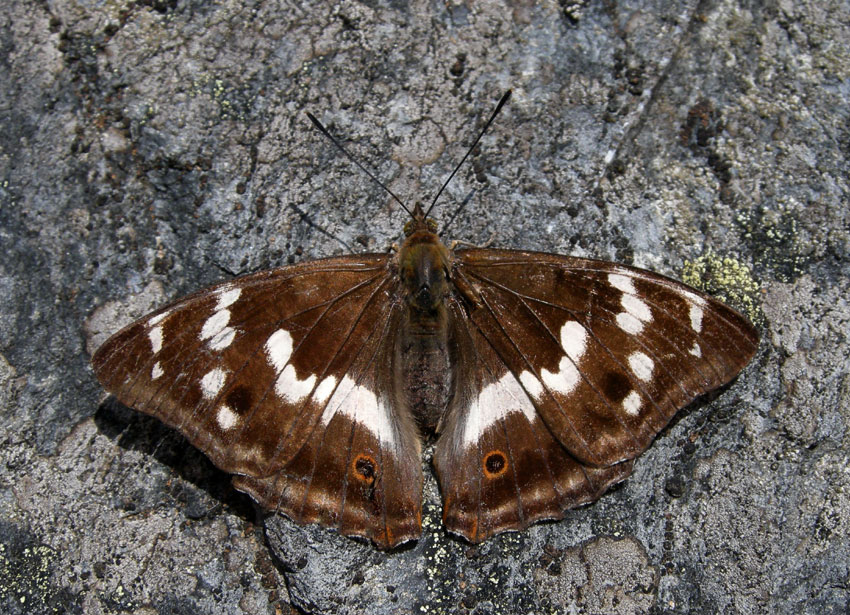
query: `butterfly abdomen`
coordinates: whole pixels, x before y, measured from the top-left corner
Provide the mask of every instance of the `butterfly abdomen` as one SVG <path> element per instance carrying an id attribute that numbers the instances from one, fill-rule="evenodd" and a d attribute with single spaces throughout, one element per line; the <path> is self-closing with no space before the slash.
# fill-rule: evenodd
<path id="1" fill-rule="evenodd" d="M 399 337 L 398 361 L 400 377 L 407 403 L 423 432 L 427 434 L 434 434 L 448 404 L 452 383 L 450 359 L 447 344 L 446 328 L 442 327 L 429 335 L 411 334 L 409 330 Z"/>

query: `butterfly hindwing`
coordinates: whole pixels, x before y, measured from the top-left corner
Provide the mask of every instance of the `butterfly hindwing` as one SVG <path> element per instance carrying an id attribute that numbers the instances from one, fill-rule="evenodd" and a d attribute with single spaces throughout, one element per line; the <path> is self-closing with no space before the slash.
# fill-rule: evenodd
<path id="1" fill-rule="evenodd" d="M 156 417 L 178 430 L 225 471 L 243 475 L 240 486 L 269 508 L 341 528 L 344 532 L 389 541 L 394 534 L 412 538 L 409 522 L 393 532 L 399 514 L 391 509 L 396 505 L 416 520 L 422 486 L 418 441 L 411 442 L 409 409 L 400 407 L 392 393 L 392 378 L 382 377 L 393 336 L 383 334 L 398 315 L 398 305 L 391 298 L 396 279 L 391 273 L 386 254 L 327 259 L 247 276 L 207 289 L 158 311 L 117 333 L 99 349 L 91 361 L 99 379 L 121 402 Z M 320 481 L 348 480 L 360 477 L 359 489 L 321 488 Z M 292 477 L 292 467 L 300 467 L 299 481 Z M 331 434 L 335 434 L 335 447 L 327 446 Z M 345 517 L 360 514 L 360 522 Z M 394 503 L 387 510 L 387 497 Z"/>
<path id="2" fill-rule="evenodd" d="M 594 468 L 581 463 L 558 442 L 542 420 L 520 382 L 506 366 L 493 347 L 468 318 L 458 302 L 452 305 L 452 325 L 458 355 L 455 393 L 435 452 L 434 461 L 443 494 L 443 521 L 447 529 L 474 542 L 479 542 L 499 532 L 522 529 L 539 520 L 561 518 L 566 510 L 596 499 L 612 484 L 622 480 L 631 473 L 631 460 L 605 468 Z"/>

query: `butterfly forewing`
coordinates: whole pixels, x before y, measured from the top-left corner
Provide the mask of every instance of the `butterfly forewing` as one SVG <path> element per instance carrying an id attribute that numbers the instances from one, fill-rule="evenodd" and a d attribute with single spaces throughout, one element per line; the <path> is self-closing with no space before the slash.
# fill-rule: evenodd
<path id="1" fill-rule="evenodd" d="M 398 407 L 392 392 L 392 378 L 384 376 L 393 336 L 380 334 L 397 318 L 398 304 L 390 299 L 397 281 L 389 268 L 387 255 L 366 255 L 323 260 L 248 276 L 202 291 L 142 319 L 113 336 L 96 353 L 92 362 L 99 379 L 120 401 L 173 425 L 225 471 L 246 475 L 241 486 L 268 507 L 339 528 L 345 533 L 368 536 L 387 547 L 397 536 L 410 540 L 418 515 L 421 484 L 418 441 L 410 441 L 409 411 Z M 286 468 L 301 467 L 299 481 L 286 474 Z M 295 493 L 310 494 L 309 506 Z M 352 477 L 360 482 L 348 489 L 337 487 L 351 483 Z"/>
<path id="2" fill-rule="evenodd" d="M 553 435 L 579 460 L 593 466 L 607 466 L 639 455 L 677 410 L 701 394 L 725 383 L 740 371 L 754 354 L 758 338 L 749 322 L 730 308 L 673 280 L 645 271 L 605 262 L 546 254 L 495 250 L 469 250 L 456 253 L 456 274 L 475 286 L 481 295 L 479 304 L 469 316 L 508 368 L 520 382 Z"/>

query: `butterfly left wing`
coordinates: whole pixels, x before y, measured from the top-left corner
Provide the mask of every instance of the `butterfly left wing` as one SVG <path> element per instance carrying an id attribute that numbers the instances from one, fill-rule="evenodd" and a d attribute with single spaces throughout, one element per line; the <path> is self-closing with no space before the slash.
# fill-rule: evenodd
<path id="1" fill-rule="evenodd" d="M 348 534 L 369 537 L 382 547 L 418 537 L 421 490 L 420 447 L 409 411 L 393 392 L 392 372 L 386 369 L 399 308 L 394 291 L 396 280 L 387 255 L 365 255 L 325 259 L 247 276 L 201 291 L 135 322 L 106 341 L 93 356 L 92 365 L 103 386 L 125 404 L 153 416 L 175 428 L 222 469 L 241 476 L 236 486 L 252 494 L 266 509 L 279 510 L 300 521 L 319 522 Z"/>
<path id="2" fill-rule="evenodd" d="M 500 250 L 465 250 L 456 253 L 452 277 L 458 291 L 454 297 L 455 311 L 465 313 L 453 321 L 467 324 L 468 332 L 457 333 L 459 353 L 481 357 L 485 370 L 458 378 L 458 389 L 434 457 L 447 502 L 443 512 L 448 528 L 476 541 L 504 530 L 522 528 L 538 518 L 558 518 L 565 509 L 596 498 L 610 484 L 629 473 L 631 460 L 644 450 L 677 410 L 701 394 L 728 382 L 750 361 L 759 339 L 746 318 L 710 297 L 660 275 L 611 263 L 546 254 Z M 560 490 L 552 468 L 569 468 L 574 476 L 585 474 L 587 481 L 561 481 Z M 452 466 L 447 460 L 461 454 L 468 462 Z M 479 496 L 463 496 L 469 487 Z"/>

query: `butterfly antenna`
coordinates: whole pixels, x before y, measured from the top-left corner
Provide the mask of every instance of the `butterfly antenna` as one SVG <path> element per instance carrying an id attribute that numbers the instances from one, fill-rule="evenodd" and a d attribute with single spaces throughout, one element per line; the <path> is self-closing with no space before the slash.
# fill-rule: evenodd
<path id="1" fill-rule="evenodd" d="M 492 123 L 502 108 L 511 96 L 512 90 L 507 90 L 501 98 L 492 114 L 479 134 L 460 162 L 455 168 L 451 174 L 441 187 L 425 214 L 426 219 L 435 205 L 437 201 L 446 187 L 469 156 L 477 145 Z"/>
<path id="2" fill-rule="evenodd" d="M 289 204 L 289 207 L 298 214 L 302 221 L 308 226 L 315 229 L 322 234 L 341 243 L 349 253 L 354 253 L 355 251 L 352 247 L 340 238 L 335 235 L 314 222 L 311 219 L 306 213 L 293 204 Z"/>
<path id="3" fill-rule="evenodd" d="M 334 137 L 329 132 L 312 113 L 308 112 L 306 114 L 316 128 L 326 137 L 361 170 L 387 192 L 391 196 L 392 196 L 407 213 L 413 217 L 413 213 L 411 211 L 398 196 L 394 193 L 353 155 Z"/>
<path id="4" fill-rule="evenodd" d="M 441 237 L 445 235 L 457 217 L 463 210 L 466 206 L 472 199 L 476 191 L 473 188 L 470 192 L 460 205 L 455 211 L 452 215 L 448 221 L 443 227 L 437 235 Z"/>

